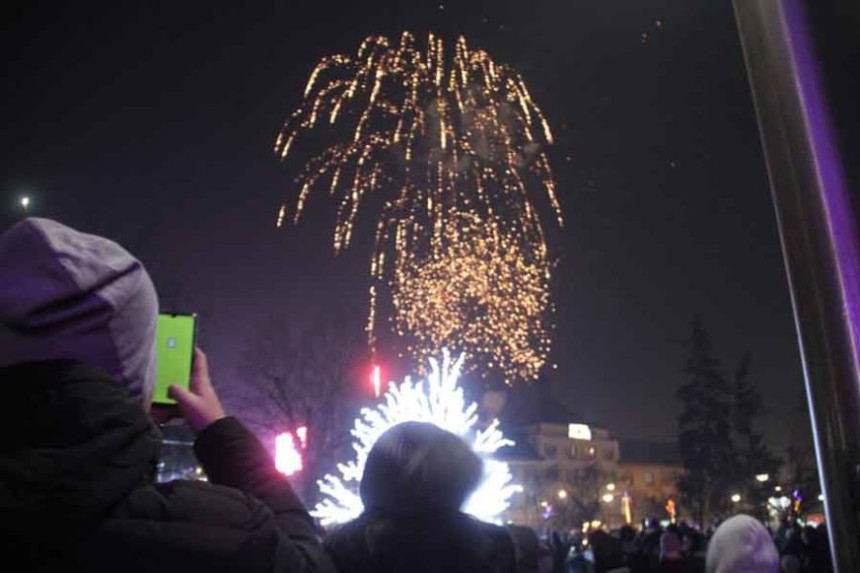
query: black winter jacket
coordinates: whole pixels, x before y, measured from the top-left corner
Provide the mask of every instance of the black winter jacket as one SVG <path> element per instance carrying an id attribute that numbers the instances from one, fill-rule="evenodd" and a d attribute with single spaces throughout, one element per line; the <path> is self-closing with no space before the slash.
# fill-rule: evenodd
<path id="1" fill-rule="evenodd" d="M 328 535 L 325 544 L 340 573 L 517 573 L 516 551 L 512 538 L 504 528 L 480 521 L 463 513 L 448 513 L 416 516 L 409 518 L 389 516 L 383 513 L 366 510 L 361 516 L 345 524 Z"/>
<path id="2" fill-rule="evenodd" d="M 177 481 L 165 484 L 153 484 L 161 436 L 139 402 L 103 373 L 73 361 L 57 360 L 20 364 L 0 369 L 0 554 L 5 565 L 16 564 L 10 571 L 113 572 L 291 572 L 333 572 L 333 565 L 322 550 L 320 539 L 308 514 L 285 478 L 276 471 L 271 459 L 259 441 L 234 418 L 224 418 L 204 430 L 196 440 L 195 451 L 211 483 Z"/>

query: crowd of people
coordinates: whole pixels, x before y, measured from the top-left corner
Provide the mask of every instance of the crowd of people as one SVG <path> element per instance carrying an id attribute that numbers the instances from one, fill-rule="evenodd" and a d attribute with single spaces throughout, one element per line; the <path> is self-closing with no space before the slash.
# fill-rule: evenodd
<path id="1" fill-rule="evenodd" d="M 399 424 L 380 437 L 369 454 L 359 490 L 364 509 L 358 518 L 330 532 L 321 531 L 257 438 L 224 410 L 211 382 L 206 355 L 196 349 L 188 390 L 174 385 L 170 390 L 182 417 L 196 434 L 194 450 L 210 481 L 154 482 L 161 441 L 158 425 L 177 412 L 152 407 L 155 367 L 156 291 L 142 264 L 118 244 L 101 237 L 85 234 L 51 220 L 28 218 L 0 235 L 0 382 L 4 393 L 0 405 L 0 546 L 5 562 L 25 571 L 221 572 L 428 572 L 707 571 L 711 573 L 829 571 L 826 537 L 816 530 L 779 529 L 775 542 L 761 523 L 746 515 L 725 521 L 709 538 L 684 525 L 663 528 L 651 521 L 639 532 L 627 526 L 616 532 L 590 531 L 586 537 L 555 534 L 542 541 L 531 528 L 486 524 L 459 511 L 460 506 L 482 478 L 482 462 L 461 439 L 426 422 Z"/>
<path id="2" fill-rule="evenodd" d="M 542 571 L 557 573 L 666 573 L 745 572 L 824 573 L 833 571 L 825 527 L 802 526 L 795 521 L 788 520 L 773 533 L 759 521 L 747 515 L 737 515 L 727 520 L 711 531 L 704 532 L 683 522 L 663 526 L 655 519 L 645 520 L 639 529 L 627 525 L 610 532 L 600 529 L 585 533 L 547 532 L 541 539 Z"/>

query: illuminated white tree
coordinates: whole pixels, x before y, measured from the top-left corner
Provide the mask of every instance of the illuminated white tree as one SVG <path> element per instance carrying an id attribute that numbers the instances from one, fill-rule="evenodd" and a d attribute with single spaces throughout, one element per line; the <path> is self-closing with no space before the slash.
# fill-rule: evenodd
<path id="1" fill-rule="evenodd" d="M 414 382 L 408 377 L 400 384 L 391 383 L 383 396 L 383 403 L 371 408 L 363 408 L 355 422 L 351 433 L 354 438 L 355 459 L 338 465 L 339 476 L 328 474 L 318 483 L 323 499 L 312 512 L 325 526 L 345 522 L 359 516 L 364 507 L 357 491 L 368 454 L 378 438 L 391 427 L 404 422 L 413 421 L 432 423 L 463 438 L 484 461 L 484 476 L 478 488 L 464 504 L 463 510 L 483 520 L 498 522 L 500 514 L 509 506 L 509 497 L 523 488 L 514 483 L 507 463 L 490 458 L 501 447 L 514 444 L 511 440 L 506 439 L 495 421 L 483 430 L 475 429 L 478 419 L 476 402 L 467 403 L 463 389 L 458 383 L 464 356 L 452 360 L 447 350 L 443 350 L 442 362 L 430 358 L 430 371 L 427 379 Z"/>

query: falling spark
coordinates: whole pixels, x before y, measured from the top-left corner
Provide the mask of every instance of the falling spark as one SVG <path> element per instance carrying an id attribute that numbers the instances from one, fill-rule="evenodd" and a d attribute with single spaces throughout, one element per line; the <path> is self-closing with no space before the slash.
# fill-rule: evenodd
<path id="1" fill-rule="evenodd" d="M 524 250 L 518 242 L 510 239 L 492 222 L 485 222 L 473 216 L 460 215 L 448 228 L 457 232 L 443 238 L 443 247 L 419 263 L 405 265 L 402 272 L 396 274 L 391 287 L 395 309 L 394 322 L 397 332 L 407 343 L 407 352 L 422 362 L 448 345 L 453 351 L 465 353 L 468 362 L 484 365 L 483 372 L 499 371 L 509 383 L 515 379 L 531 379 L 537 376 L 550 350 L 550 324 L 548 319 L 551 309 L 548 284 L 551 269 L 540 254 Z"/>
<path id="2" fill-rule="evenodd" d="M 507 380 L 536 376 L 549 351 L 549 338 L 540 334 L 530 338 L 533 349 L 506 356 L 493 354 L 523 346 L 523 328 L 516 328 L 518 339 L 495 345 L 494 338 L 506 338 L 514 320 L 536 320 L 535 312 L 551 308 L 545 303 L 535 304 L 533 290 L 521 293 L 510 283 L 503 290 L 517 301 L 508 306 L 514 312 L 505 320 L 487 321 L 480 337 L 458 340 L 458 330 L 449 328 L 450 336 L 439 336 L 445 327 L 435 327 L 434 333 L 414 331 L 425 327 L 400 315 L 397 293 L 411 291 L 405 282 L 421 275 L 420 268 L 464 252 L 451 243 L 464 235 L 463 216 L 490 226 L 482 240 L 495 241 L 494 247 L 475 246 L 470 257 L 485 260 L 483 282 L 515 276 L 485 258 L 502 254 L 501 248 L 515 248 L 518 264 L 540 276 L 529 285 L 548 292 L 550 263 L 541 211 L 546 208 L 560 226 L 564 223 L 546 147 L 554 141 L 549 123 L 519 74 L 509 66 L 494 61 L 486 51 L 470 48 L 462 36 L 446 51 L 442 39 L 430 33 L 424 49 L 408 31 L 397 40 L 375 35 L 364 39 L 355 54 L 326 56 L 316 65 L 307 81 L 301 105 L 289 116 L 275 142 L 275 153 L 284 160 L 316 141 L 334 142 L 305 161 L 295 181 L 298 194 L 291 220 L 300 221 L 309 193 L 322 188 L 337 197 L 337 217 L 332 242 L 337 253 L 350 246 L 360 212 L 379 208 L 374 247 L 370 263 L 371 284 L 368 334 L 372 347 L 376 344 L 381 316 L 376 307 L 390 296 L 394 312 L 393 322 L 409 338 L 413 356 L 420 358 L 437 352 L 442 344 L 465 351 L 472 367 L 487 367 L 491 360 L 475 363 L 479 356 L 492 356 L 492 364 L 501 365 Z M 543 196 L 547 206 L 539 208 L 534 199 Z M 282 205 L 278 218 L 279 226 L 287 210 Z M 526 330 L 539 330 L 533 323 Z M 442 289 L 432 296 L 444 296 Z"/>

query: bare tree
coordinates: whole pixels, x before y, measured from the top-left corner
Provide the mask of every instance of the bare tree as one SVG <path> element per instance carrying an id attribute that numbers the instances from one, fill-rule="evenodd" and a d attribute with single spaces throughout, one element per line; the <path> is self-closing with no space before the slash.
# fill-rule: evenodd
<path id="1" fill-rule="evenodd" d="M 369 370 L 369 354 L 360 318 L 335 306 L 302 322 L 278 313 L 270 316 L 251 338 L 240 370 L 247 384 L 235 398 L 240 401 L 248 423 L 272 435 L 285 431 L 293 431 L 302 426 L 307 428 L 302 471 L 293 478 L 301 496 L 309 506 L 316 502 L 318 494 L 316 481 L 333 469 L 350 440 L 349 430 L 360 401 L 368 396 L 367 385 L 363 383 Z"/>

